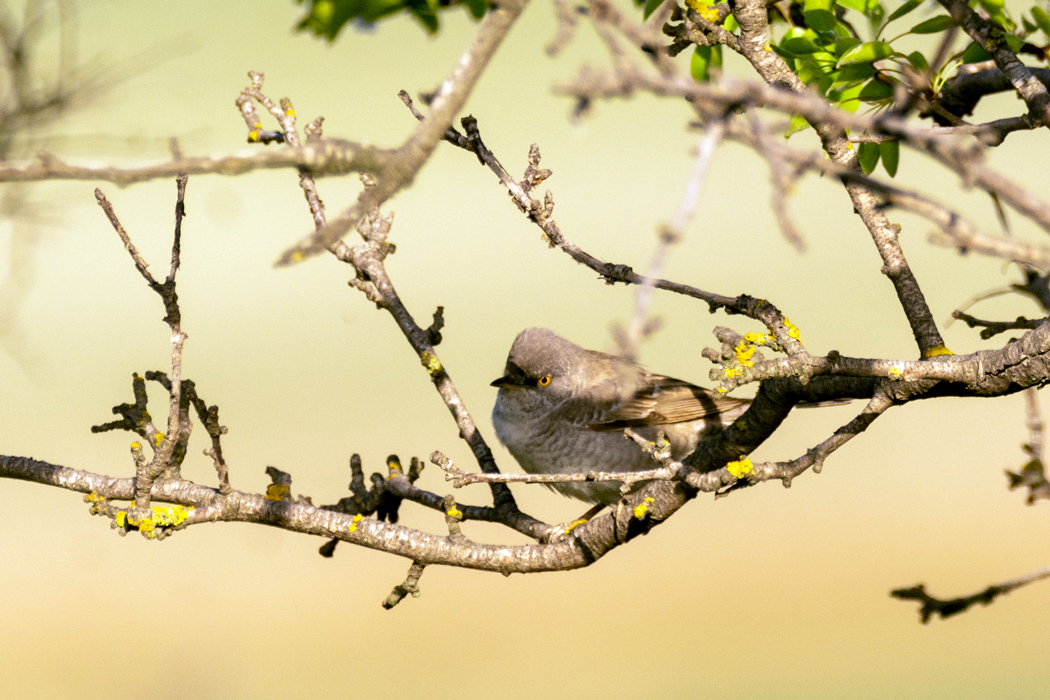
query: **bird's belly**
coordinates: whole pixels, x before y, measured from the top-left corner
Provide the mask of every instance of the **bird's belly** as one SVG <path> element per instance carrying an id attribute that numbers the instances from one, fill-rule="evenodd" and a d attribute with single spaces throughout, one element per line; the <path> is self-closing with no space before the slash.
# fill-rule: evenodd
<path id="1" fill-rule="evenodd" d="M 542 474 L 560 474 L 587 473 L 593 471 L 614 472 L 647 470 L 658 466 L 638 445 L 624 437 L 621 431 L 600 432 L 583 429 L 563 429 L 550 431 L 523 433 L 516 432 L 508 439 L 503 440 L 508 449 L 526 472 Z M 593 503 L 615 504 L 622 495 L 619 490 L 621 482 L 608 481 L 604 482 L 565 482 L 550 484 L 549 487 L 565 495 Z"/>

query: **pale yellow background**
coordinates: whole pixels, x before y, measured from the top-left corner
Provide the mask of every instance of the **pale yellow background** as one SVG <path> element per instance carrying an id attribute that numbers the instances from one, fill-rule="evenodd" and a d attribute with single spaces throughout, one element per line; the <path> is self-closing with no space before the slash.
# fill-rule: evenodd
<path id="1" fill-rule="evenodd" d="M 333 561 L 316 555 L 323 541 L 260 527 L 224 524 L 191 528 L 162 543 L 119 537 L 74 494 L 21 482 L 0 482 L 0 696 L 7 698 L 197 697 L 718 698 L 1024 698 L 1046 692 L 1050 586 L 1036 585 L 957 619 L 919 625 L 914 605 L 889 599 L 888 590 L 925 581 L 937 595 L 960 595 L 1047 564 L 1047 503 L 1025 508 L 1022 494 L 1007 491 L 1003 470 L 1022 463 L 1023 401 L 1018 396 L 992 401 L 945 401 L 896 409 L 788 491 L 773 483 L 718 501 L 700 497 L 666 524 L 583 572 L 512 577 L 433 567 L 422 578 L 423 595 L 385 613 L 379 604 L 409 568 L 405 560 L 341 544 Z M 262 491 L 267 464 L 293 473 L 293 492 L 330 504 L 346 494 L 349 454 L 360 452 L 370 473 L 391 453 L 423 457 L 438 448 L 467 467 L 471 459 L 427 377 L 389 318 L 345 285 L 351 271 L 325 257 L 286 271 L 270 267 L 280 251 L 311 228 L 294 172 L 190 178 L 179 289 L 186 333 L 185 371 L 230 429 L 224 444 L 235 488 Z M 246 130 L 233 102 L 250 69 L 265 72 L 270 96 L 290 96 L 303 122 L 324 114 L 326 134 L 393 146 L 415 126 L 395 92 L 432 90 L 449 72 L 475 26 L 455 11 L 436 40 L 406 19 L 385 23 L 370 33 L 348 32 L 332 46 L 291 32 L 301 10 L 289 2 L 141 2 L 106 0 L 81 8 L 81 50 L 129 76 L 59 126 L 49 148 L 71 157 L 128 162 L 163 159 L 171 135 L 189 155 L 243 149 Z M 31 279 L 0 339 L 0 452 L 116 475 L 131 475 L 127 435 L 88 432 L 130 396 L 131 372 L 167 368 L 168 341 L 160 304 L 136 274 L 91 194 L 96 182 L 32 186 L 33 213 L 47 217 L 33 250 Z M 390 273 L 417 320 L 425 325 L 436 304 L 447 307 L 441 356 L 488 440 L 494 379 L 517 330 L 543 324 L 588 347 L 610 348 L 609 323 L 628 317 L 633 297 L 547 247 L 474 157 L 442 145 L 410 190 L 396 197 Z M 564 234 L 599 257 L 646 268 L 656 225 L 672 215 L 692 164 L 686 107 L 645 97 L 598 105 L 592 119 L 570 126 L 569 103 L 548 90 L 586 60 L 603 61 L 590 34 L 556 61 L 541 52 L 554 31 L 549 5 L 530 6 L 468 104 L 492 150 L 519 177 L 531 142 L 540 143 Z M 768 210 L 768 171 L 753 154 L 725 145 L 715 159 L 699 213 L 665 275 L 712 291 L 768 297 L 789 315 L 814 353 L 913 358 L 917 352 L 874 249 L 839 186 L 809 179 L 796 191 L 791 208 L 811 250 L 801 256 L 782 240 Z M 928 224 L 905 217 L 902 241 L 939 321 L 974 294 L 1018 277 L 998 263 L 927 246 Z M 705 383 L 710 365 L 699 355 L 716 323 L 756 331 L 756 325 L 668 295 L 656 296 L 667 325 L 642 352 L 642 361 L 661 372 Z M 100 184 L 155 271 L 166 270 L 175 184 L 160 182 L 125 189 Z M 755 457 L 791 459 L 850 419 L 860 405 L 797 414 Z M 1012 135 L 993 161 L 1046 197 L 1047 138 L 1040 132 Z M 902 155 L 902 181 L 932 186 L 992 231 L 997 223 L 987 199 L 958 190 L 954 179 L 908 151 Z M 522 508 L 552 522 L 578 515 L 581 505 L 542 490 L 517 487 Z M 329 211 L 340 212 L 358 191 L 355 177 L 319 183 Z M 214 484 L 199 427 L 186 475 Z M 953 324 L 945 337 L 957 354 L 985 347 L 971 330 Z M 1033 314 L 1033 305 L 1015 301 L 978 306 L 981 316 Z M 440 518 L 405 504 L 403 522 L 441 533 Z M 0 275 L 9 274 L 12 222 L 0 222 Z M 465 533 L 483 541 L 521 540 L 498 529 L 470 523 Z M 422 486 L 448 492 L 435 467 L 427 468 Z M 475 486 L 456 497 L 487 503 L 487 490 Z M 986 117 L 1018 106 L 1006 97 Z M 496 449 L 502 468 L 514 469 L 510 456 Z M 1019 236 L 1033 232 L 1014 215 Z"/>

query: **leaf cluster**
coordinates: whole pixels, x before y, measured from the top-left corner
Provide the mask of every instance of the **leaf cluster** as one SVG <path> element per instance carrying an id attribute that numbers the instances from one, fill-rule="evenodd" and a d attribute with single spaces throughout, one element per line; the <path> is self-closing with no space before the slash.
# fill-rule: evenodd
<path id="1" fill-rule="evenodd" d="M 490 7 L 489 0 L 297 0 L 301 4 L 308 4 L 307 11 L 297 27 L 299 31 L 308 31 L 331 42 L 335 40 L 344 27 L 349 23 L 366 30 L 378 21 L 405 12 L 415 17 L 428 33 L 436 33 L 439 28 L 439 12 L 456 7 L 465 7 L 475 19 L 480 19 Z"/>

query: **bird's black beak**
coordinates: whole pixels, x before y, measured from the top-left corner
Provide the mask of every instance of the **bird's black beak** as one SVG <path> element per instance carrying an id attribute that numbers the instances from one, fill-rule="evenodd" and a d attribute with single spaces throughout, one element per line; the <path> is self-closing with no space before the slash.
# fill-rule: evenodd
<path id="1" fill-rule="evenodd" d="M 508 361 L 504 371 L 504 375 L 489 384 L 494 387 L 512 389 L 521 388 L 526 385 L 527 378 L 524 372 L 515 364 Z"/>

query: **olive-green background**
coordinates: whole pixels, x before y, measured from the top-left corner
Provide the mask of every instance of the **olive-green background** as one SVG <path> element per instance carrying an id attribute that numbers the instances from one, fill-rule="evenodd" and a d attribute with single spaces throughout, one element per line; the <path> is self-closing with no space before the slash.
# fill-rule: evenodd
<path id="1" fill-rule="evenodd" d="M 956 619 L 919 625 L 914 605 L 889 599 L 888 590 L 925 581 L 937 595 L 961 595 L 1047 564 L 1047 503 L 1028 508 L 1002 475 L 1023 462 L 1024 402 L 1014 398 L 921 403 L 894 410 L 789 490 L 772 483 L 717 501 L 702 496 L 656 530 L 582 572 L 510 577 L 444 568 L 427 569 L 421 595 L 386 613 L 379 604 L 409 568 L 405 560 L 342 544 L 331 561 L 316 555 L 320 540 L 238 523 L 195 527 L 160 543 L 119 537 L 74 494 L 25 482 L 0 482 L 0 695 L 7 698 L 147 696 L 156 698 L 401 697 L 1023 698 L 1046 689 L 1050 585 L 1035 585 Z M 185 373 L 230 429 L 224 445 L 234 487 L 260 492 L 268 464 L 293 474 L 293 492 L 330 504 L 346 494 L 349 454 L 359 451 L 368 471 L 379 470 L 387 453 L 423 457 L 438 448 L 466 467 L 473 463 L 427 376 L 389 318 L 345 284 L 351 271 L 326 256 L 283 271 L 271 266 L 280 251 L 312 227 L 293 171 L 190 178 L 179 289 L 186 333 Z M 140 2 L 104 0 L 80 7 L 80 51 L 92 65 L 116 68 L 111 87 L 56 127 L 47 148 L 70 158 L 136 163 L 163 159 L 173 134 L 188 155 L 245 149 L 245 127 L 233 103 L 250 69 L 265 72 L 267 94 L 290 97 L 303 123 L 323 114 L 326 135 L 394 146 L 415 126 L 395 93 L 431 90 L 449 73 L 476 26 L 457 10 L 435 40 L 408 19 L 391 21 L 328 44 L 291 32 L 301 10 L 289 2 Z M 3 323 L 0 333 L 0 451 L 113 475 L 132 474 L 126 434 L 88 432 L 130 396 L 131 372 L 168 368 L 168 335 L 159 301 L 139 278 L 91 194 L 100 185 L 157 274 L 167 269 L 175 183 L 157 182 L 128 188 L 85 182 L 28 186 L 29 216 L 0 222 Z M 633 290 L 609 286 L 546 245 L 475 158 L 443 144 L 413 184 L 388 205 L 396 214 L 388 269 L 408 306 L 424 326 L 437 304 L 447 309 L 441 357 L 506 471 L 515 464 L 495 442 L 488 417 L 506 350 L 521 328 L 543 324 L 587 347 L 610 349 L 609 324 L 630 315 Z M 555 218 L 569 238 L 604 259 L 646 269 L 659 223 L 672 217 L 692 166 L 689 112 L 681 103 L 645 97 L 599 104 L 591 118 L 572 125 L 569 102 L 549 92 L 582 64 L 606 61 L 590 31 L 557 60 L 542 53 L 555 28 L 549 4 L 535 3 L 526 12 L 468 102 L 489 146 L 520 177 L 530 143 L 539 142 L 556 202 Z M 664 276 L 724 294 L 748 293 L 772 300 L 798 325 L 811 352 L 914 359 L 914 343 L 873 246 L 839 186 L 810 178 L 795 189 L 790 207 L 810 249 L 801 256 L 782 239 L 769 212 L 769 171 L 755 155 L 729 144 L 717 152 L 697 216 Z M 1019 276 L 1001 263 L 928 246 L 929 224 L 905 217 L 902 242 L 938 321 L 971 297 Z M 642 350 L 641 361 L 658 371 L 705 384 L 710 365 L 700 354 L 716 324 L 757 331 L 745 318 L 710 315 L 704 305 L 659 293 L 654 304 L 666 325 Z M 796 413 L 755 458 L 792 459 L 850 419 L 861 405 Z M 960 189 L 952 176 L 906 150 L 900 181 L 929 187 L 992 231 L 998 225 L 987 197 Z M 1046 136 L 1022 132 L 992 155 L 993 162 L 1045 198 Z M 582 506 L 538 488 L 515 487 L 523 509 L 551 522 L 578 516 Z M 330 214 L 347 207 L 360 185 L 354 177 L 319 182 Z M 199 426 L 185 475 L 215 483 Z M 999 300 L 977 307 L 979 316 L 1011 317 L 1036 311 L 1028 302 Z M 945 331 L 957 354 L 991 346 L 957 323 Z M 406 504 L 402 522 L 441 533 L 441 518 Z M 480 541 L 522 541 L 498 528 L 469 523 L 464 532 Z M 986 119 L 1020 107 L 1008 96 L 982 113 Z M 450 489 L 430 466 L 421 485 L 443 493 Z M 486 489 L 456 492 L 466 502 L 487 502 Z M 1014 215 L 1015 234 L 1039 236 Z"/>

